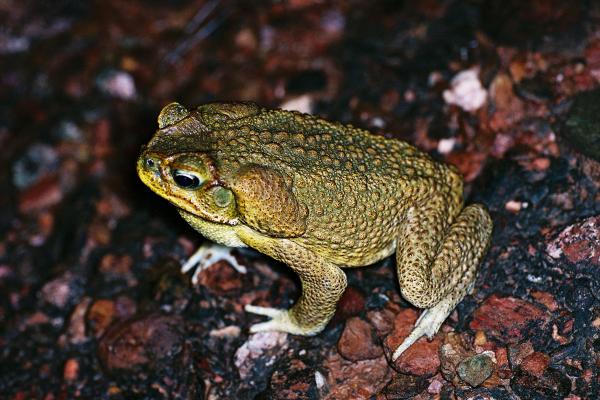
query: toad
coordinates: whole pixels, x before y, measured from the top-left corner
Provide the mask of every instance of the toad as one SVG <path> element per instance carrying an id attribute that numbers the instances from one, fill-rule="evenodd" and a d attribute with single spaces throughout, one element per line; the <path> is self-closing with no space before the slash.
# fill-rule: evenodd
<path id="1" fill-rule="evenodd" d="M 455 168 L 433 160 L 430 156 L 405 142 L 372 134 L 365 130 L 296 112 L 263 108 L 253 103 L 210 103 L 190 110 L 176 102 L 163 108 L 158 118 L 158 130 L 142 151 L 137 162 L 138 175 L 149 188 L 172 203 L 180 214 L 193 228 L 212 241 L 230 247 L 250 247 L 286 264 L 300 276 L 302 295 L 290 310 L 246 305 L 246 311 L 268 317 L 267 321 L 252 325 L 250 332 L 277 330 L 299 335 L 315 335 L 324 329 L 346 287 L 345 269 L 369 265 L 395 253 L 400 292 L 406 300 L 423 311 L 410 334 L 392 355 L 393 361 L 421 336 L 432 337 L 455 307 L 472 288 L 478 268 L 490 243 L 492 220 L 481 204 L 463 205 L 463 180 Z"/>

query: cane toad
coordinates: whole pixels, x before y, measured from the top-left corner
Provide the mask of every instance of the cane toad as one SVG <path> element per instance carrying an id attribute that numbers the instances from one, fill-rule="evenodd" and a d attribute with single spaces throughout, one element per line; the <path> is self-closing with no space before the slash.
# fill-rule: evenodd
<path id="1" fill-rule="evenodd" d="M 403 141 L 385 138 L 354 127 L 295 112 L 264 108 L 252 103 L 211 103 L 189 110 L 176 102 L 163 108 L 158 118 L 159 129 L 142 151 L 137 163 L 138 176 L 152 190 L 172 203 L 187 222 L 209 240 L 228 246 L 250 247 L 285 263 L 299 275 L 303 294 L 293 307 L 287 310 L 247 305 L 246 311 L 270 317 L 268 321 L 252 325 L 250 332 L 276 330 L 301 335 L 312 335 L 322 331 L 332 316 L 346 286 L 346 278 L 342 269 L 368 265 L 396 253 L 397 275 L 402 296 L 415 306 L 424 309 L 412 332 L 393 354 L 394 360 L 421 336 L 432 337 L 450 313 L 472 287 L 478 267 L 489 245 L 492 224 L 488 211 L 480 204 L 463 205 L 463 180 L 454 168 L 435 161 L 428 155 Z"/>

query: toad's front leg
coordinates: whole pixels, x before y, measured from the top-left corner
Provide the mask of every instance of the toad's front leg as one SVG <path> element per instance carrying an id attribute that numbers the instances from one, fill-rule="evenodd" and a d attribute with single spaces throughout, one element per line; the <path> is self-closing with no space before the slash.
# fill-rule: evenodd
<path id="1" fill-rule="evenodd" d="M 281 331 L 299 335 L 313 335 L 321 332 L 335 313 L 336 306 L 346 287 L 346 276 L 340 268 L 312 252 L 287 239 L 274 239 L 256 233 L 247 228 L 241 228 L 239 234 L 243 241 L 252 247 L 270 256 L 287 264 L 299 275 L 302 286 L 302 294 L 296 304 L 289 310 L 285 310 L 247 305 L 245 309 L 249 312 L 270 317 L 269 321 L 256 324 L 250 328 L 250 332 L 271 331 Z"/>
<path id="2" fill-rule="evenodd" d="M 412 332 L 395 351 L 392 357 L 394 361 L 409 347 L 422 336 L 432 338 L 447 317 L 472 287 L 476 276 L 477 268 L 486 252 L 491 237 L 492 223 L 490 216 L 483 206 L 476 204 L 464 208 L 449 225 L 445 213 L 450 207 L 441 199 L 433 199 L 424 208 L 411 210 L 398 238 L 397 259 L 398 276 L 403 297 L 416 306 L 425 309 L 417 321 Z"/>

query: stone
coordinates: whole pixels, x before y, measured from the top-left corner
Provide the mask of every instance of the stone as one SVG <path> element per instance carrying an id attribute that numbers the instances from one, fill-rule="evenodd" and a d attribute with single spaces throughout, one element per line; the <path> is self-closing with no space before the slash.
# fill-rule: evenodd
<path id="1" fill-rule="evenodd" d="M 466 342 L 460 334 L 452 332 L 449 332 L 444 339 L 443 343 L 440 350 L 440 355 L 441 371 L 444 378 L 456 385 L 460 385 L 456 370 L 461 361 L 475 354 L 475 353 Z"/>
<path id="2" fill-rule="evenodd" d="M 440 366 L 439 350 L 441 345 L 440 332 L 434 336 L 433 340 L 429 341 L 426 337 L 422 337 L 405 351 L 393 364 L 394 369 L 401 373 L 419 376 L 432 376 L 437 372 Z M 386 354 L 391 355 L 395 350 L 409 334 L 413 327 L 417 319 L 417 311 L 413 309 L 404 309 L 399 312 L 394 321 L 394 330 L 386 337 L 384 342 Z"/>
<path id="3" fill-rule="evenodd" d="M 384 355 L 375 359 L 356 361 L 351 361 L 344 359 L 338 352 L 331 352 L 325 361 L 323 365 L 326 370 L 326 384 L 328 388 L 328 392 L 323 398 L 328 400 L 347 399 L 368 399 L 372 398 L 373 394 L 379 392 L 386 386 L 392 375 L 392 371 Z"/>
<path id="4" fill-rule="evenodd" d="M 558 305 L 553 295 L 547 292 L 537 291 L 533 291 L 532 290 L 531 295 L 538 303 L 542 304 L 550 311 L 555 311 L 558 309 Z"/>
<path id="5" fill-rule="evenodd" d="M 72 344 L 77 345 L 86 342 L 89 338 L 86 328 L 85 317 L 92 301 L 92 299 L 88 297 L 84 297 L 80 303 L 75 307 L 69 319 L 69 322 L 66 333 L 60 337 L 59 342 L 62 347 L 68 344 Z"/>
<path id="6" fill-rule="evenodd" d="M 505 347 L 501 347 L 496 349 L 495 353 L 497 369 L 498 375 L 500 379 L 509 379 L 512 375 L 512 373 L 508 359 L 508 352 Z"/>
<path id="7" fill-rule="evenodd" d="M 43 177 L 36 182 L 19 193 L 18 203 L 19 211 L 24 214 L 32 213 L 49 208 L 61 202 L 64 195 L 59 183 L 57 175 L 54 174 Z"/>
<path id="8" fill-rule="evenodd" d="M 244 380 L 252 376 L 255 365 L 258 359 L 264 359 L 267 364 L 273 364 L 279 355 L 284 353 L 287 349 L 289 345 L 288 340 L 288 333 L 270 331 L 268 332 L 259 332 L 251 335 L 248 339 L 242 346 L 238 348 L 234 356 L 234 363 L 238 370 L 241 378 Z"/>
<path id="9" fill-rule="evenodd" d="M 494 112 L 490 119 L 490 128 L 495 131 L 502 131 L 513 125 L 524 117 L 524 102 L 515 94 L 512 80 L 508 74 L 502 73 L 498 73 L 494 78 L 490 85 L 490 98 L 494 105 Z"/>
<path id="10" fill-rule="evenodd" d="M 70 272 L 68 271 L 58 277 L 46 283 L 41 290 L 41 297 L 44 301 L 53 305 L 59 308 L 65 308 L 76 301 L 83 289 L 80 280 Z"/>
<path id="11" fill-rule="evenodd" d="M 95 301 L 90 307 L 87 314 L 87 318 L 88 324 L 96 337 L 100 337 L 114 320 L 116 311 L 115 304 L 112 300 L 105 299 L 101 299 Z"/>
<path id="12" fill-rule="evenodd" d="M 99 342 L 98 353 L 100 359 L 108 370 L 112 372 L 123 370 L 132 370 L 144 365 L 153 368 L 169 366 L 182 349 L 184 338 L 184 320 L 178 315 L 165 315 L 156 313 L 137 317 L 113 324 Z"/>
<path id="13" fill-rule="evenodd" d="M 550 358 L 548 355 L 540 352 L 534 352 L 523 359 L 520 364 L 520 368 L 525 371 L 529 374 L 536 377 L 541 378 L 549 366 Z"/>
<path id="14" fill-rule="evenodd" d="M 492 360 L 488 355 L 482 354 L 479 354 L 465 359 L 457 366 L 457 372 L 461 379 L 473 387 L 479 386 L 487 379 L 491 376 L 494 370 L 494 364 Z"/>
<path id="15" fill-rule="evenodd" d="M 199 285 L 205 287 L 218 294 L 221 294 L 242 288 L 241 275 L 226 261 L 222 260 L 217 262 L 210 267 L 202 271 L 199 276 Z"/>
<path id="16" fill-rule="evenodd" d="M 266 393 L 262 393 L 262 397 L 275 400 L 297 400 L 317 398 L 317 385 L 313 368 L 308 368 L 304 362 L 298 359 L 292 359 L 278 364 L 269 381 L 269 387 Z"/>
<path id="17" fill-rule="evenodd" d="M 496 295 L 492 295 L 486 299 L 474 313 L 473 318 L 469 326 L 474 330 L 484 330 L 488 336 L 492 336 L 504 342 L 512 343 L 516 343 L 522 339 L 529 331 L 531 323 L 537 321 L 545 325 L 549 320 L 549 315 L 538 307 L 524 300 L 512 297 L 500 297 Z"/>
<path id="18" fill-rule="evenodd" d="M 373 329 L 369 323 L 357 317 L 354 317 L 347 320 L 343 331 L 338 342 L 337 347 L 340 354 L 345 358 L 352 361 L 371 359 L 380 357 L 383 353 L 383 348 L 374 342 L 374 334 Z"/>
<path id="19" fill-rule="evenodd" d="M 380 338 L 383 338 L 389 334 L 393 330 L 394 326 L 394 322 L 395 316 L 394 312 L 388 308 L 385 308 L 381 310 L 375 310 L 367 312 L 367 318 L 371 325 L 375 328 L 377 333 Z"/>
<path id="20" fill-rule="evenodd" d="M 63 377 L 65 381 L 70 382 L 74 381 L 78 378 L 79 374 L 80 366 L 78 360 L 74 358 L 70 358 L 65 362 L 63 370 Z"/>
<path id="21" fill-rule="evenodd" d="M 534 349 L 532 343 L 527 341 L 515 346 L 510 346 L 508 353 L 508 358 L 512 367 L 515 368 L 521 365 L 524 359 L 534 353 Z"/>
<path id="22" fill-rule="evenodd" d="M 426 378 L 403 374 L 395 374 L 392 379 L 381 392 L 385 397 L 386 400 L 399 399 L 410 399 L 426 390 L 428 386 L 428 382 Z"/>
<path id="23" fill-rule="evenodd" d="M 359 314 L 364 311 L 365 307 L 365 298 L 363 293 L 358 289 L 350 285 L 345 291 L 338 303 L 335 318 L 340 318 L 345 319 Z"/>
<path id="24" fill-rule="evenodd" d="M 564 255 L 570 262 L 575 263 L 586 261 L 600 267 L 600 215 L 596 216 L 590 217 L 583 221 L 569 226 L 559 233 L 557 237 L 547 245 L 546 250 L 551 257 L 557 259 Z"/>
<path id="25" fill-rule="evenodd" d="M 60 158 L 58 153 L 55 148 L 45 143 L 33 143 L 24 153 L 20 158 L 15 161 L 12 167 L 12 179 L 14 186 L 20 190 L 25 189 L 44 177 L 49 175 L 56 171 L 59 166 Z"/>

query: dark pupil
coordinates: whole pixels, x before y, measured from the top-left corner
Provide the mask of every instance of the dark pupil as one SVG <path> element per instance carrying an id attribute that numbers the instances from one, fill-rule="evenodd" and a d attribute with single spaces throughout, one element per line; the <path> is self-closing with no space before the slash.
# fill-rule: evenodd
<path id="1" fill-rule="evenodd" d="M 178 186 L 185 188 L 190 188 L 197 187 L 199 184 L 199 180 L 196 176 L 185 174 L 177 173 L 175 174 L 174 175 L 174 180 Z"/>

